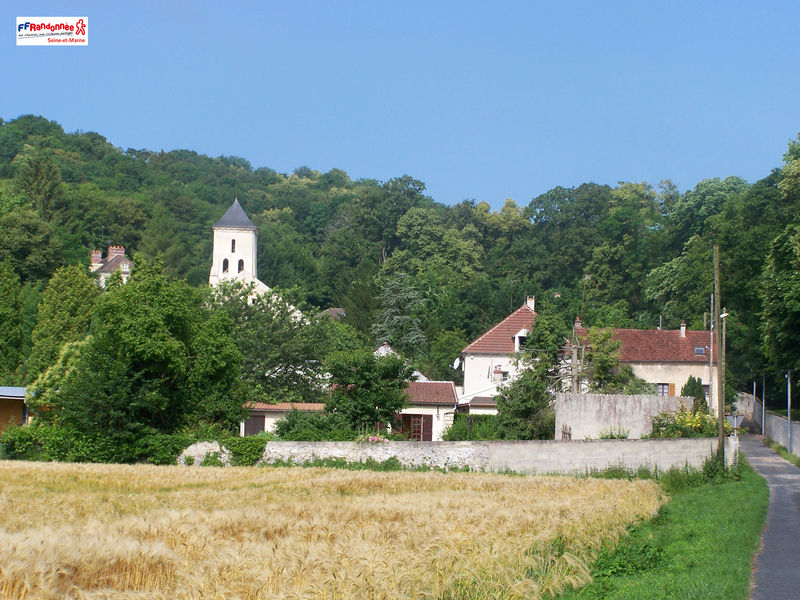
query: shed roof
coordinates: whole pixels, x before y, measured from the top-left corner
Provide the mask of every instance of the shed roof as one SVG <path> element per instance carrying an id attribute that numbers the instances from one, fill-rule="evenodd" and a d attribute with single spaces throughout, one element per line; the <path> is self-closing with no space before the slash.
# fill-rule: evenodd
<path id="1" fill-rule="evenodd" d="M 411 381 L 406 389 L 411 399 L 411 404 L 421 404 L 444 405 L 455 406 L 457 403 L 457 395 L 453 381 Z"/>
<path id="2" fill-rule="evenodd" d="M 9 399 L 15 399 L 24 400 L 26 393 L 26 387 L 6 386 L 0 386 L 0 398 Z"/>

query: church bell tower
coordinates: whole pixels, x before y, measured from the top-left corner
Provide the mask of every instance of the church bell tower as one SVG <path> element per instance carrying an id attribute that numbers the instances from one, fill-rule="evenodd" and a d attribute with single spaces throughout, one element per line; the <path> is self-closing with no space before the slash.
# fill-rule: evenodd
<path id="1" fill-rule="evenodd" d="M 257 289 L 266 286 L 257 279 L 257 245 L 258 229 L 247 216 L 236 198 L 233 203 L 225 213 L 213 226 L 213 240 L 212 263 L 209 279 L 209 284 L 214 287 L 224 280 L 238 280 L 244 283 L 255 283 Z"/>

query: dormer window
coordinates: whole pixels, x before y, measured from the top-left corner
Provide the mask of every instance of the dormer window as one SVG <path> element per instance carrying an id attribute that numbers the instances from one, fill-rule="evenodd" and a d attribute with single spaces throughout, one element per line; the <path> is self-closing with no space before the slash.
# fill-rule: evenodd
<path id="1" fill-rule="evenodd" d="M 125 272 L 129 271 L 129 264 L 127 263 L 122 263 L 121 265 L 121 269 L 124 273 Z"/>
<path id="2" fill-rule="evenodd" d="M 235 239 L 232 239 L 231 242 L 231 252 L 234 253 L 235 253 L 235 249 L 236 243 Z"/>
<path id="3" fill-rule="evenodd" d="M 527 337 L 529 333 L 527 329 L 523 328 L 518 332 L 514 336 L 514 351 L 518 352 L 524 347 Z"/>

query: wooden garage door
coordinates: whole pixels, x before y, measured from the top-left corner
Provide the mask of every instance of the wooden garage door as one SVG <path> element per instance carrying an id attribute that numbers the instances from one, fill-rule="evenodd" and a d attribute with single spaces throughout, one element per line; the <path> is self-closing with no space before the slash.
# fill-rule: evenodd
<path id="1" fill-rule="evenodd" d="M 245 423 L 245 435 L 254 435 L 265 430 L 265 415 L 251 415 L 249 419 Z"/>

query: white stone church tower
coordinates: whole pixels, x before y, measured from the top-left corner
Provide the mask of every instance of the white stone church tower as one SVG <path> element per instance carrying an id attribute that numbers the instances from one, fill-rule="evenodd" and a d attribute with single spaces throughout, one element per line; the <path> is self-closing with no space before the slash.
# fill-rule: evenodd
<path id="1" fill-rule="evenodd" d="M 247 216 L 236 198 L 233 203 L 225 213 L 213 226 L 213 240 L 212 263 L 209 279 L 209 285 L 214 286 L 225 280 L 237 280 L 246 284 L 250 283 L 254 284 L 254 291 L 263 294 L 271 290 L 257 278 L 257 245 L 258 229 Z"/>

